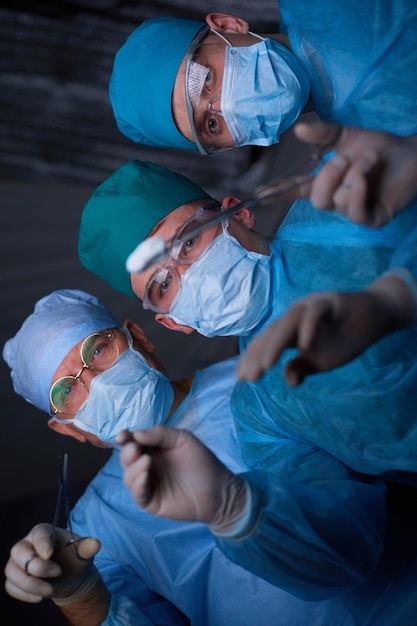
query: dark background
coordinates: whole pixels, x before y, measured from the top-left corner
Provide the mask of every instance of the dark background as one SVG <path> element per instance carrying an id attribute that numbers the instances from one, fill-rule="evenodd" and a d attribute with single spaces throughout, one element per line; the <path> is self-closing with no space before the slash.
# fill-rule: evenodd
<path id="1" fill-rule="evenodd" d="M 93 190 L 115 169 L 130 159 L 150 160 L 187 175 L 220 200 L 227 193 L 244 198 L 259 184 L 269 180 L 296 161 L 305 150 L 288 131 L 278 145 L 267 149 L 248 148 L 203 158 L 196 152 L 154 149 L 134 144 L 120 134 L 115 125 L 107 94 L 107 88 L 114 55 L 130 33 L 144 19 L 165 15 L 202 19 L 210 11 L 227 12 L 247 19 L 255 32 L 270 33 L 277 31 L 278 13 L 276 0 L 223 0 L 220 4 L 207 0 L 136 1 L 94 0 L 89 1 L 21 2 L 0 2 L 0 200 L 1 204 L 0 251 L 0 345 L 14 335 L 38 299 L 58 288 L 80 288 L 99 296 L 121 320 L 132 318 L 140 324 L 157 346 L 157 354 L 174 378 L 191 375 L 196 369 L 237 352 L 237 342 L 232 338 L 211 339 L 167 331 L 135 302 L 116 292 L 81 267 L 76 253 L 78 224 L 82 209 Z M 108 457 L 107 452 L 56 434 L 47 428 L 47 417 L 13 393 L 8 366 L 0 359 L 0 498 L 1 532 L 0 557 L 3 570 L 11 545 L 39 521 L 52 521 L 57 490 L 57 454 L 69 452 L 70 496 L 73 502 Z M 59 613 L 50 602 L 27 606 L 6 596 L 1 581 L 0 592 L 2 610 L 11 610 L 13 626 L 61 624 Z M 259 217 L 260 230 L 267 233 L 275 229 L 282 217 L 284 209 Z"/>

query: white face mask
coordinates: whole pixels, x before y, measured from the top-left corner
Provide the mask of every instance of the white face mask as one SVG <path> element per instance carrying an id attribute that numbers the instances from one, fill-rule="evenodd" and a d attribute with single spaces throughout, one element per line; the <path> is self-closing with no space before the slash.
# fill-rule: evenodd
<path id="1" fill-rule="evenodd" d="M 152 426 L 165 423 L 173 403 L 174 393 L 170 381 L 160 372 L 149 365 L 141 354 L 131 346 L 121 354 L 113 365 L 107 370 L 99 374 L 91 381 L 88 398 L 71 422 L 80 428 L 95 435 L 104 442 L 114 445 L 117 434 L 122 430 L 131 430 L 146 429 Z"/>
<path id="2" fill-rule="evenodd" d="M 238 336 L 247 334 L 259 324 L 270 308 L 270 280 L 271 256 L 248 251 L 227 231 L 225 224 L 223 224 L 223 232 L 212 242 L 201 256 L 181 275 L 181 286 L 171 306 L 167 316 L 180 324 L 189 326 L 208 337 L 233 335 Z"/>
<path id="3" fill-rule="evenodd" d="M 296 121 L 305 108 L 310 92 L 310 85 L 308 77 L 302 65 L 295 55 L 280 43 L 268 38 L 258 43 L 243 47 L 226 46 L 220 109 L 236 147 L 251 145 L 267 146 L 279 142 L 280 135 Z"/>

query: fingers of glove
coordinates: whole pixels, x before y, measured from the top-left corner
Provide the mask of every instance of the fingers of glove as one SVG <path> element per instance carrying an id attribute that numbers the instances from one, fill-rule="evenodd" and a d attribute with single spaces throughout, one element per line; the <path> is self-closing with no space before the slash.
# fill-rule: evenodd
<path id="1" fill-rule="evenodd" d="M 131 490 L 136 481 L 137 477 L 149 472 L 152 462 L 151 456 L 148 454 L 144 454 L 135 460 L 131 463 L 126 466 L 125 472 L 123 476 L 123 481 L 126 486 Z"/>
<path id="2" fill-rule="evenodd" d="M 146 430 L 136 431 L 132 434 L 135 441 L 144 447 L 158 447 L 164 449 L 169 449 L 178 447 L 180 445 L 192 435 L 186 431 L 179 429 L 171 428 L 159 425 Z"/>
<path id="3" fill-rule="evenodd" d="M 327 292 L 322 294 L 314 294 L 306 298 L 299 303 L 295 305 L 300 307 L 298 330 L 298 336 L 297 347 L 301 350 L 307 350 L 311 348 L 318 334 L 321 323 L 328 320 L 334 316 L 338 307 L 338 293 Z M 290 309 L 288 315 L 292 314 Z"/>
<path id="4" fill-rule="evenodd" d="M 121 446 L 132 440 L 132 434 L 130 431 L 126 430 L 122 430 L 117 434 L 116 439 L 116 443 Z"/>
<path id="5" fill-rule="evenodd" d="M 129 480 L 129 489 L 133 498 L 138 505 L 138 506 L 147 510 L 152 513 L 156 513 L 151 506 L 151 492 L 149 482 L 149 468 L 143 467 L 135 473 Z"/>
<path id="6" fill-rule="evenodd" d="M 298 314 L 290 315 L 289 313 L 272 323 L 267 329 L 252 341 L 246 351 L 239 360 L 238 369 L 238 378 L 242 380 L 256 380 L 277 361 L 283 350 L 287 348 L 295 345 L 297 336 L 298 318 Z"/>
<path id="7" fill-rule="evenodd" d="M 382 167 L 379 155 L 376 151 L 368 151 L 358 158 L 350 164 L 344 175 L 343 179 L 333 195 L 333 202 L 335 207 L 338 212 L 347 216 L 351 221 L 365 225 L 373 225 L 374 219 L 374 210 L 371 205 L 376 205 L 372 197 L 377 197 L 379 180 L 375 173 Z"/>
<path id="8" fill-rule="evenodd" d="M 296 387 L 302 383 L 306 376 L 314 374 L 317 370 L 313 363 L 304 355 L 300 355 L 289 361 L 285 366 L 284 371 L 284 375 L 288 385 L 292 387 Z"/>
<path id="9" fill-rule="evenodd" d="M 91 537 L 85 537 L 77 541 L 77 553 L 79 558 L 84 560 L 89 561 L 94 558 L 94 557 L 100 549 L 101 545 L 100 541 L 95 538 Z"/>
<path id="10" fill-rule="evenodd" d="M 310 123 L 300 122 L 295 125 L 294 130 L 296 137 L 302 141 L 313 145 L 326 147 L 335 143 L 338 139 L 342 131 L 342 127 L 336 123 L 326 123 L 320 120 L 316 120 Z"/>
<path id="11" fill-rule="evenodd" d="M 6 581 L 5 584 L 6 591 L 14 598 L 27 602 L 38 602 L 45 598 L 53 597 L 53 587 L 49 582 L 41 577 L 34 576 L 26 573 L 24 569 L 14 562 L 10 558 L 5 568 Z"/>
<path id="12" fill-rule="evenodd" d="M 351 221 L 367 226 L 370 220 L 368 209 L 368 180 L 363 176 L 358 176 L 354 184 L 343 183 L 338 187 L 333 196 L 334 208 L 339 214 L 344 215 Z"/>
<path id="13" fill-rule="evenodd" d="M 46 560 L 52 556 L 54 549 L 54 544 L 51 537 L 52 525 L 47 523 L 42 523 L 34 526 L 25 538 L 35 549 L 34 551 L 38 553 L 40 557 Z"/>
<path id="14" fill-rule="evenodd" d="M 135 441 L 131 440 L 124 444 L 121 450 L 120 456 L 120 460 L 121 464 L 124 469 L 128 468 L 129 466 L 139 459 L 142 453 L 140 445 Z"/>
<path id="15" fill-rule="evenodd" d="M 24 571 L 26 575 L 37 576 L 44 578 L 53 577 L 57 577 L 62 573 L 59 565 L 53 561 L 40 555 L 45 552 L 41 550 L 41 554 L 37 549 L 37 544 L 30 541 L 25 538 L 13 546 L 10 553 L 10 558 L 9 562 L 12 562 Z M 44 548 L 43 544 L 41 544 L 41 548 Z"/>
<path id="16" fill-rule="evenodd" d="M 349 167 L 349 160 L 343 155 L 336 153 L 330 160 L 324 163 L 314 179 L 310 196 L 311 202 L 315 208 L 326 210 L 330 210 L 334 208 L 334 193 L 343 182 L 346 173 Z"/>

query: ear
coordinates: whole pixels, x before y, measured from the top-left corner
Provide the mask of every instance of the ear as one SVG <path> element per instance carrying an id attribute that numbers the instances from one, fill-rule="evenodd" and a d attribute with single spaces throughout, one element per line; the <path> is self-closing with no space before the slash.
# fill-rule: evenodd
<path id="1" fill-rule="evenodd" d="M 253 230 L 256 224 L 256 219 L 253 212 L 248 209 L 243 207 L 237 211 L 234 215 L 243 225 L 252 230 Z M 241 201 L 234 197 L 230 196 L 226 196 L 223 200 L 222 204 L 223 208 L 227 209 L 236 206 Z"/>
<path id="2" fill-rule="evenodd" d="M 188 326 L 179 324 L 170 318 L 165 316 L 164 314 L 155 314 L 155 320 L 164 326 L 169 329 L 182 332 L 186 334 L 190 334 L 195 331 L 193 328 Z"/>
<path id="3" fill-rule="evenodd" d="M 130 320 L 125 320 L 124 325 L 129 331 L 134 341 L 137 341 L 141 347 L 143 347 L 147 352 L 151 353 L 155 353 L 155 346 L 151 341 L 145 334 L 141 327 L 134 322 Z"/>
<path id="4" fill-rule="evenodd" d="M 210 28 L 227 33 L 232 33 L 247 34 L 249 31 L 249 24 L 244 19 L 224 13 L 210 13 L 206 15 L 206 22 Z"/>
<path id="5" fill-rule="evenodd" d="M 51 429 L 60 434 L 72 437 L 82 443 L 86 443 L 87 439 L 82 433 L 71 428 L 71 425 L 67 424 L 63 424 L 56 421 L 51 417 L 48 421 L 48 425 Z"/>

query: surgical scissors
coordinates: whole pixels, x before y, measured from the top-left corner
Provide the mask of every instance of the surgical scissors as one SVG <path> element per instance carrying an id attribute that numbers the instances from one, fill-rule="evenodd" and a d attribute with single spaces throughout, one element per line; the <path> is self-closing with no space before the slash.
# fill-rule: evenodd
<path id="1" fill-rule="evenodd" d="M 278 199 L 304 197 L 306 190 L 303 186 L 309 186 L 320 164 L 334 155 L 333 151 L 323 155 L 318 152 L 314 153 L 271 182 L 258 187 L 252 196 L 236 205 L 220 212 L 215 213 L 212 217 L 193 229 L 189 230 L 178 238 L 178 233 L 167 242 L 159 236 L 150 237 L 139 244 L 135 250 L 127 257 L 126 268 L 129 273 L 139 273 L 158 263 L 162 263 L 171 254 L 173 247 L 192 239 L 208 228 L 231 216 L 243 208 L 257 210 Z M 306 175 L 299 172 L 307 167 L 311 169 Z M 298 190 L 298 195 L 294 197 L 294 191 Z"/>
<path id="2" fill-rule="evenodd" d="M 73 533 L 70 515 L 70 506 L 68 494 L 68 453 L 64 453 L 63 455 L 58 455 L 58 495 L 52 525 L 51 538 L 55 547 L 57 544 L 57 528 L 62 510 L 64 510 L 66 521 L 66 525 L 70 533 L 71 539 L 64 545 L 68 546 L 73 545 L 75 552 L 79 557 L 76 545 L 76 540 Z"/>

